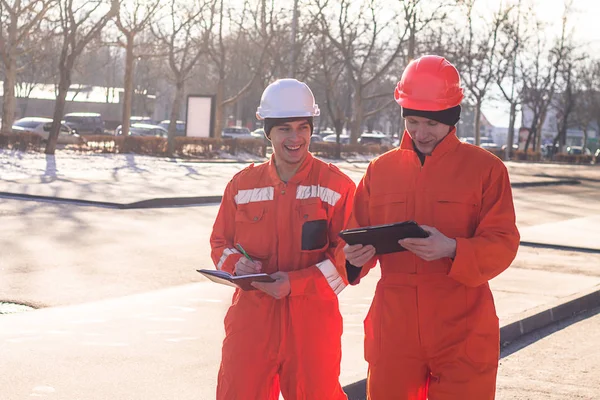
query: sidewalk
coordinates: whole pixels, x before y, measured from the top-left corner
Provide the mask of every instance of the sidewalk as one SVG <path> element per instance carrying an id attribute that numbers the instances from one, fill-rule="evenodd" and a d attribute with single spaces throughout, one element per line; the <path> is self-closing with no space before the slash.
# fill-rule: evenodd
<path id="1" fill-rule="evenodd" d="M 248 162 L 236 162 L 195 161 L 144 156 L 129 154 L 103 154 L 81 155 L 70 153 L 58 154 L 54 157 L 36 153 L 19 153 L 13 157 L 12 152 L 0 151 L 0 198 L 15 195 L 85 201 L 93 205 L 115 207 L 155 199 L 165 199 L 160 204 L 167 205 L 171 203 L 178 205 L 186 199 L 196 204 L 204 204 L 203 197 L 215 198 L 221 195 L 232 176 L 248 166 Z M 573 179 L 538 176 L 542 169 L 529 166 L 523 168 L 528 173 L 523 173 L 521 165 L 509 165 L 513 187 L 521 187 L 545 185 L 574 185 Z M 367 163 L 353 163 L 345 161 L 334 162 L 357 183 L 362 177 L 366 169 Z"/>
<path id="2" fill-rule="evenodd" d="M 19 400 L 34 397 L 53 400 L 104 400 L 109 399 L 138 400 L 213 400 L 223 334 L 223 320 L 233 289 L 211 283 L 195 275 L 195 283 L 77 305 L 47 308 L 21 314 L 0 315 L 0 400 Z M 220 195 L 230 177 L 248 164 L 183 163 L 126 155 L 118 159 L 90 158 L 84 167 L 71 160 L 24 159 L 20 163 L 0 164 L 0 191 L 97 201 L 134 202 L 153 198 Z M 599 255 L 540 250 L 523 246 L 513 266 L 491 282 L 502 327 L 514 326 L 511 338 L 543 323 L 549 323 L 548 312 L 568 303 L 572 313 L 579 306 L 589 306 L 590 298 L 578 300 L 583 294 L 600 293 Z M 523 239 L 531 242 L 585 247 L 600 251 L 600 203 L 587 201 L 585 213 L 579 213 L 578 199 L 559 199 L 554 206 L 571 210 L 560 219 L 546 219 L 548 214 L 531 212 L 530 198 L 543 195 L 543 191 L 532 193 L 515 191 L 517 212 L 527 210 L 528 216 L 518 223 Z M 368 310 L 380 270 L 374 269 L 358 286 L 345 289 L 339 297 L 344 321 L 343 351 L 341 383 L 348 385 L 366 378 L 366 364 L 363 358 L 363 320 Z M 570 173 L 551 173 L 562 178 L 539 177 L 537 168 L 529 166 L 523 169 L 510 165 L 512 183 L 555 183 Z M 122 217 L 124 227 L 135 217 L 141 231 L 152 218 L 112 211 L 103 215 L 90 215 L 82 222 L 88 230 L 98 229 L 101 219 Z M 197 219 L 203 230 L 181 229 L 177 233 L 187 237 L 208 232 L 216 206 L 208 206 Z M 164 220 L 156 228 L 172 229 L 182 224 L 189 215 L 174 211 L 157 215 Z M 340 167 L 355 180 L 359 180 L 366 166 L 340 163 Z M 183 253 L 175 262 L 192 264 L 193 256 Z M 155 254 L 140 254 L 138 263 L 142 264 Z M 577 168 L 582 177 L 589 178 L 589 173 Z M 41 251 L 37 256 L 47 258 L 50 253 Z M 569 265 L 569 260 L 577 260 L 577 266 Z M 43 244 L 42 238 L 35 238 L 35 243 Z M 165 240 L 159 244 L 173 245 Z"/>
<path id="3" fill-rule="evenodd" d="M 90 400 L 121 399 L 167 400 L 213 399 L 222 338 L 222 321 L 232 292 L 230 288 L 202 281 L 197 283 L 153 292 L 73 306 L 42 309 L 27 313 L 0 316 L 0 397 L 4 400 L 22 400 L 31 396 L 61 400 L 80 399 Z M 517 320 L 529 310 L 556 304 L 583 291 L 600 290 L 600 277 L 593 278 L 564 273 L 526 270 L 513 267 L 492 282 L 501 325 Z M 341 381 L 344 386 L 365 378 L 366 370 L 362 347 L 362 326 L 378 276 L 378 270 L 373 270 L 359 286 L 348 288 L 339 296 L 344 320 L 343 353 Z"/>

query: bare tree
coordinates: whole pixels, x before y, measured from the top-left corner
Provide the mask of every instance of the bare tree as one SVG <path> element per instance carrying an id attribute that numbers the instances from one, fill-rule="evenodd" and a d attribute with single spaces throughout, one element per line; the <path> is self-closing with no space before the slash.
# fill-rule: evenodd
<path id="1" fill-rule="evenodd" d="M 570 9 L 566 5 L 562 23 L 561 35 L 551 49 L 547 51 L 547 41 L 541 23 L 537 22 L 538 34 L 533 51 L 530 56 L 524 58 L 520 65 L 521 75 L 523 79 L 523 103 L 532 113 L 527 127 L 529 132 L 524 150 L 528 152 L 529 146 L 532 142 L 534 150 L 539 151 L 541 146 L 542 128 L 546 119 L 548 110 L 554 99 L 559 71 L 568 50 L 567 41 L 568 37 L 567 28 L 567 19 Z"/>
<path id="2" fill-rule="evenodd" d="M 324 36 L 320 36 L 318 40 L 315 54 L 319 62 L 320 68 L 316 75 L 313 79 L 319 88 L 324 91 L 325 97 L 325 108 L 335 130 L 337 147 L 336 150 L 336 158 L 340 158 L 341 154 L 341 149 L 340 136 L 345 125 L 348 120 L 347 111 L 351 104 L 351 88 L 345 81 L 346 68 L 345 70 L 344 60 L 336 56 L 339 54 L 332 49 L 332 45 Z"/>
<path id="3" fill-rule="evenodd" d="M 558 80 L 561 81 L 557 88 L 557 92 L 555 100 L 551 106 L 556 111 L 557 121 L 557 134 L 553 141 L 553 149 L 558 145 L 559 152 L 563 152 L 565 149 L 568 129 L 577 126 L 573 119 L 573 115 L 576 107 L 579 107 L 580 99 L 579 87 L 581 83 L 576 70 L 578 64 L 582 62 L 582 58 L 574 58 L 572 49 L 565 54 L 565 58 L 559 68 Z"/>
<path id="4" fill-rule="evenodd" d="M 0 56 L 4 70 L 2 118 L 1 132 L 6 133 L 11 131 L 14 120 L 16 106 L 15 87 L 17 80 L 19 58 L 35 50 L 35 42 L 28 40 L 39 28 L 46 14 L 55 4 L 57 0 L 0 0 Z"/>
<path id="5" fill-rule="evenodd" d="M 573 121 L 575 126 L 582 130 L 583 134 L 583 148 L 587 143 L 590 128 L 594 121 L 600 129 L 600 60 L 590 60 L 590 61 L 578 63 L 577 71 L 579 87 L 576 93 L 577 101 L 577 105 L 574 110 L 573 115 Z"/>
<path id="6" fill-rule="evenodd" d="M 76 4 L 74 0 L 59 0 L 59 8 L 60 12 L 59 21 L 62 40 L 62 47 L 58 64 L 59 76 L 58 93 L 55 106 L 52 126 L 45 151 L 46 154 L 54 154 L 66 103 L 66 97 L 72 82 L 72 75 L 77 59 L 92 40 L 98 37 L 105 26 L 116 14 L 119 8 L 118 0 L 110 0 L 109 4 L 102 1 L 89 1 Z"/>
<path id="7" fill-rule="evenodd" d="M 232 17 L 232 10 L 226 11 L 224 7 L 224 0 L 219 0 L 219 9 L 218 32 L 211 46 L 210 56 L 217 70 L 215 125 L 213 136 L 219 138 L 221 135 L 224 123 L 225 108 L 234 104 L 248 91 L 260 76 L 272 38 L 276 36 L 273 14 L 275 10 L 275 6 L 273 0 L 268 5 L 266 0 L 260 0 L 257 8 L 253 9 L 250 3 L 246 1 L 241 15 L 252 15 L 248 20 L 254 21 L 254 25 L 249 30 L 243 27 L 244 19 L 237 25 L 237 32 L 231 32 L 230 38 L 235 41 L 238 48 L 241 43 L 248 45 L 257 50 L 258 56 L 253 66 L 251 61 L 244 63 L 251 75 L 242 87 L 229 97 L 225 97 L 227 86 L 231 87 L 234 85 L 227 85 L 228 79 L 228 68 L 240 61 L 240 52 L 236 53 L 237 57 L 233 60 L 229 56 L 228 48 L 224 34 L 225 14 L 229 15 L 229 21 L 233 22 L 236 18 Z"/>
<path id="8" fill-rule="evenodd" d="M 463 81 L 474 104 L 475 113 L 474 128 L 475 145 L 480 145 L 481 108 L 484 101 L 488 96 L 491 85 L 495 82 L 498 75 L 499 56 L 498 47 L 501 30 L 507 21 L 511 9 L 500 6 L 499 10 L 494 14 L 491 21 L 480 31 L 476 31 L 473 19 L 475 0 L 465 0 L 464 4 L 466 12 L 467 24 L 466 36 L 458 44 L 457 62 L 462 75 Z"/>
<path id="9" fill-rule="evenodd" d="M 30 51 L 23 54 L 19 57 L 17 65 L 17 79 L 15 89 L 15 94 L 16 98 L 21 99 L 21 115 L 26 116 L 30 97 L 35 89 L 41 87 L 45 84 L 54 82 L 57 72 L 55 68 L 57 57 L 55 42 L 55 37 L 48 35 L 46 29 L 42 28 L 37 32 L 32 34 L 23 44 L 23 48 L 35 49 L 35 51 Z"/>
<path id="10" fill-rule="evenodd" d="M 448 11 L 454 6 L 451 1 L 442 0 L 438 2 L 419 0 L 401 0 L 402 11 L 402 15 L 408 30 L 408 44 L 406 58 L 408 62 L 416 57 L 416 53 L 419 47 L 419 42 L 423 42 L 423 34 L 433 25 L 440 22 L 445 23 Z"/>
<path id="11" fill-rule="evenodd" d="M 149 2 L 145 0 L 134 0 L 133 3 L 129 2 L 121 5 L 120 10 L 116 17 L 116 24 L 123 36 L 123 40 L 119 40 L 119 45 L 125 49 L 125 62 L 124 85 L 122 122 L 121 134 L 125 136 L 129 135 L 130 122 L 132 107 L 132 102 L 134 89 L 133 76 L 134 62 L 137 56 L 134 52 L 137 38 L 139 34 L 143 32 L 156 14 L 159 9 L 160 0 L 154 0 Z"/>
<path id="12" fill-rule="evenodd" d="M 151 28 L 153 33 L 162 44 L 166 50 L 171 77 L 175 84 L 175 92 L 168 131 L 168 151 L 171 155 L 174 151 L 176 125 L 181 109 L 186 83 L 190 77 L 193 69 L 202 56 L 207 55 L 210 36 L 213 25 L 216 8 L 216 1 L 203 0 L 185 3 L 177 0 L 171 0 L 165 23 L 152 24 Z"/>
<path id="13" fill-rule="evenodd" d="M 383 93 L 374 93 L 370 90 L 373 84 L 381 80 L 394 64 L 400 55 L 406 43 L 406 37 L 409 31 L 408 26 L 400 27 L 397 23 L 397 13 L 386 10 L 388 18 L 384 17 L 382 12 L 384 8 L 374 0 L 368 0 L 361 3 L 358 7 L 349 0 L 338 0 L 339 7 L 333 14 L 329 8 L 329 0 L 315 0 L 315 4 L 320 11 L 319 25 L 322 33 L 327 37 L 344 60 L 346 75 L 353 89 L 353 101 L 351 127 L 351 142 L 356 143 L 361 133 L 362 124 L 364 119 L 379 112 L 394 102 L 391 87 L 389 92 Z M 371 111 L 365 110 L 366 102 L 380 98 L 388 96 L 388 101 Z M 390 38 L 395 38 L 396 43 L 390 43 Z M 331 15 L 336 15 L 335 20 Z"/>
<path id="14" fill-rule="evenodd" d="M 497 78 L 497 84 L 505 100 L 510 104 L 509 122 L 504 160 L 510 160 L 512 156 L 515 131 L 517 109 L 522 98 L 523 82 L 521 78 L 518 74 L 518 61 L 523 53 L 528 39 L 526 30 L 522 26 L 522 2 L 519 0 L 517 7 L 517 12 L 515 17 L 510 19 L 503 27 L 503 33 L 500 47 L 499 64 Z"/>

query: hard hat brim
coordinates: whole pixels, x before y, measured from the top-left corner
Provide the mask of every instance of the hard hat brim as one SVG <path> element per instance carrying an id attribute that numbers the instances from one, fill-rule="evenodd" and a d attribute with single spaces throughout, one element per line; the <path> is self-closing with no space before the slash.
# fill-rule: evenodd
<path id="1" fill-rule="evenodd" d="M 314 112 L 300 111 L 279 111 L 275 112 L 263 111 L 261 110 L 257 111 L 256 116 L 258 120 L 263 120 L 266 118 L 283 118 L 306 117 L 315 117 L 320 115 L 320 110 L 316 105 Z"/>

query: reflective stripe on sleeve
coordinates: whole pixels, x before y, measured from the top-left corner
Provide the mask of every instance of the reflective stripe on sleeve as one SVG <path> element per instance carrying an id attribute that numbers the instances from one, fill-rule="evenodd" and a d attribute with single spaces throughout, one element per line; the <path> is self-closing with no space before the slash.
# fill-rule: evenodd
<path id="1" fill-rule="evenodd" d="M 319 270 L 325 277 L 329 285 L 336 294 L 336 295 L 340 293 L 346 286 L 343 280 L 339 274 L 333 263 L 328 259 L 324 261 L 317 264 L 316 265 Z"/>
<path id="2" fill-rule="evenodd" d="M 240 252 L 236 249 L 232 249 L 226 248 L 223 252 L 223 253 L 217 265 L 217 269 L 220 270 L 222 269 L 222 266 L 226 260 L 226 259 L 229 255 L 237 253 L 238 255 L 239 253 Z"/>

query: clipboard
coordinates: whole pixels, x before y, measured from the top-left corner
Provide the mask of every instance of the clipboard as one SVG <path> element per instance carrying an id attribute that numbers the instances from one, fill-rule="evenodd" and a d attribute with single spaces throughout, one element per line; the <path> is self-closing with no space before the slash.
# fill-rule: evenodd
<path id="1" fill-rule="evenodd" d="M 196 271 L 198 272 L 213 282 L 225 285 L 239 288 L 245 291 L 258 290 L 250 284 L 253 282 L 266 282 L 268 283 L 276 281 L 271 276 L 265 273 L 253 274 L 240 276 L 236 276 L 224 271 L 202 269 Z"/>
<path id="2" fill-rule="evenodd" d="M 365 245 L 373 245 L 376 250 L 376 254 L 385 254 L 406 251 L 397 241 L 408 238 L 425 238 L 429 237 L 429 233 L 419 226 L 416 222 L 411 220 L 397 223 L 357 228 L 344 230 L 337 235 L 350 245 L 360 244 Z"/>

